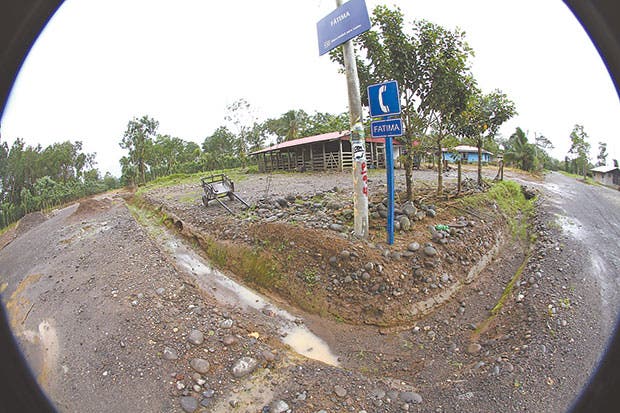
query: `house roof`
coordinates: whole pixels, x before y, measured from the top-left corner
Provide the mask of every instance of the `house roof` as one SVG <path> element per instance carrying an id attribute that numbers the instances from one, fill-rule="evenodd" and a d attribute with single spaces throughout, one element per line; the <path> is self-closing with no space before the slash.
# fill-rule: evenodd
<path id="1" fill-rule="evenodd" d="M 599 167 L 592 168 L 591 171 L 593 172 L 608 173 L 614 170 L 620 169 L 618 167 L 610 166 L 597 166 Z"/>
<path id="2" fill-rule="evenodd" d="M 343 131 L 341 132 L 331 132 L 313 136 L 301 138 L 283 142 L 269 147 L 264 149 L 253 152 L 249 155 L 252 155 L 279 150 L 286 148 L 302 145 L 325 141 L 336 140 L 348 135 L 350 131 Z"/>
<path id="3" fill-rule="evenodd" d="M 443 152 L 450 152 L 469 153 L 477 153 L 478 151 L 477 147 L 466 145 L 458 145 L 451 149 L 445 148 L 442 149 Z M 484 149 L 482 149 L 482 153 L 493 155 L 494 154 Z"/>
<path id="4" fill-rule="evenodd" d="M 349 141 L 350 131 L 346 130 L 347 131 L 331 132 L 287 141 L 259 150 L 253 152 L 249 155 L 254 155 L 271 152 L 303 145 L 336 140 L 341 139 Z M 367 142 L 384 143 L 384 138 L 376 138 L 366 137 L 365 141 Z M 400 145 L 398 141 L 394 140 L 394 145 Z"/>

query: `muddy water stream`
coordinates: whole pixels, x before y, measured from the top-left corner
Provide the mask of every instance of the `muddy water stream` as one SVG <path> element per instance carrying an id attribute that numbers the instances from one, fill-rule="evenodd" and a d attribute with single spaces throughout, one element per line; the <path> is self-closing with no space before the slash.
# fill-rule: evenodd
<path id="1" fill-rule="evenodd" d="M 132 208 L 134 213 L 140 214 L 140 221 L 147 224 L 153 232 L 158 232 L 153 238 L 158 241 L 170 256 L 174 258 L 179 267 L 184 269 L 194 277 L 201 288 L 223 304 L 238 306 L 247 311 L 259 311 L 270 312 L 273 316 L 274 323 L 278 323 L 278 330 L 282 341 L 298 354 L 335 366 L 339 365 L 337 356 L 333 354 L 326 342 L 312 332 L 304 325 L 302 320 L 271 302 L 265 297 L 238 283 L 215 268 L 206 260 L 198 254 L 179 237 L 171 231 L 164 228 L 144 215 L 143 211 L 138 211 Z"/>

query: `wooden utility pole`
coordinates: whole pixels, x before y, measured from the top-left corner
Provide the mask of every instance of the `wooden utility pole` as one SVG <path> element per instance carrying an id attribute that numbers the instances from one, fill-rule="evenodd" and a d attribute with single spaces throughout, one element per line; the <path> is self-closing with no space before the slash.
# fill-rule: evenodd
<path id="1" fill-rule="evenodd" d="M 368 217 L 368 199 L 367 172 L 364 129 L 362 119 L 362 111 L 360 87 L 352 39 L 342 44 L 348 90 L 349 109 L 351 132 L 351 143 L 353 159 L 353 168 L 354 200 L 354 231 L 356 236 L 367 239 L 369 230 Z M 338 7 L 343 4 L 343 0 L 335 0 Z"/>

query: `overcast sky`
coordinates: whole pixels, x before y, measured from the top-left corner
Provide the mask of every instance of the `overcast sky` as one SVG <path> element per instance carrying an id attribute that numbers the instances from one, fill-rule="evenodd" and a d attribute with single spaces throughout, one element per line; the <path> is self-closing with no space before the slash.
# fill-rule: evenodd
<path id="1" fill-rule="evenodd" d="M 335 0 L 230 0 L 217 2 L 198 0 L 67 0 L 48 24 L 31 51 L 14 86 L 1 125 L 2 139 L 11 142 L 21 136 L 27 143 L 45 145 L 64 140 L 82 140 L 87 152 L 97 152 L 98 169 L 120 175 L 118 160 L 124 153 L 118 144 L 131 117 L 148 115 L 160 121 L 160 132 L 200 143 L 224 122 L 225 106 L 241 98 L 248 100 L 261 120 L 279 115 L 290 109 L 339 113 L 347 110 L 346 81 L 326 55 L 319 57 L 315 23 L 335 8 Z M 612 83 L 600 57 L 581 26 L 561 1 L 433 0 L 382 1 L 366 0 L 369 10 L 378 4 L 400 5 L 408 21 L 423 18 L 452 29 L 458 26 L 467 33 L 467 40 L 476 53 L 472 68 L 480 87 L 486 92 L 499 87 L 516 103 L 519 114 L 500 130 L 507 138 L 518 125 L 531 136 L 542 133 L 554 143 L 553 155 L 562 160 L 570 145 L 568 137 L 575 123 L 583 124 L 590 137 L 593 159 L 598 152 L 598 141 L 607 142 L 610 158 L 620 158 L 620 146 L 616 137 L 620 105 Z"/>

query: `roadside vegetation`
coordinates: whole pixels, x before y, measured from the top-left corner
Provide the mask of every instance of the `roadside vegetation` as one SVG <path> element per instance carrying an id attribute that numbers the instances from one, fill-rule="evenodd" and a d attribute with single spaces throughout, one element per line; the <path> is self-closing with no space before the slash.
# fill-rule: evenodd
<path id="1" fill-rule="evenodd" d="M 463 198 L 460 202 L 465 206 L 470 206 L 476 209 L 485 206 L 496 205 L 507 220 L 510 229 L 513 236 L 524 242 L 529 242 L 528 228 L 529 220 L 534 212 L 534 204 L 535 198 L 530 199 L 526 199 L 521 186 L 517 183 L 512 181 L 501 181 L 493 184 L 487 192 L 480 193 Z"/>
<path id="2" fill-rule="evenodd" d="M 94 165 L 95 154 L 84 153 L 81 141 L 56 143 L 47 147 L 26 145 L 24 140 L 17 138 L 10 147 L 6 142 L 0 142 L 0 228 L 5 227 L 28 213 L 41 210 L 48 210 L 83 197 L 119 187 L 119 180 L 108 173 L 102 177 Z"/>
<path id="3" fill-rule="evenodd" d="M 252 173 L 255 171 L 251 168 L 232 168 L 230 169 L 212 170 L 188 174 L 184 173 L 177 173 L 157 178 L 140 187 L 137 191 L 138 196 L 139 195 L 150 190 L 158 188 L 185 184 L 200 185 L 200 178 L 211 175 L 224 174 L 228 176 L 234 182 L 238 182 L 242 181 L 247 173 Z"/>

